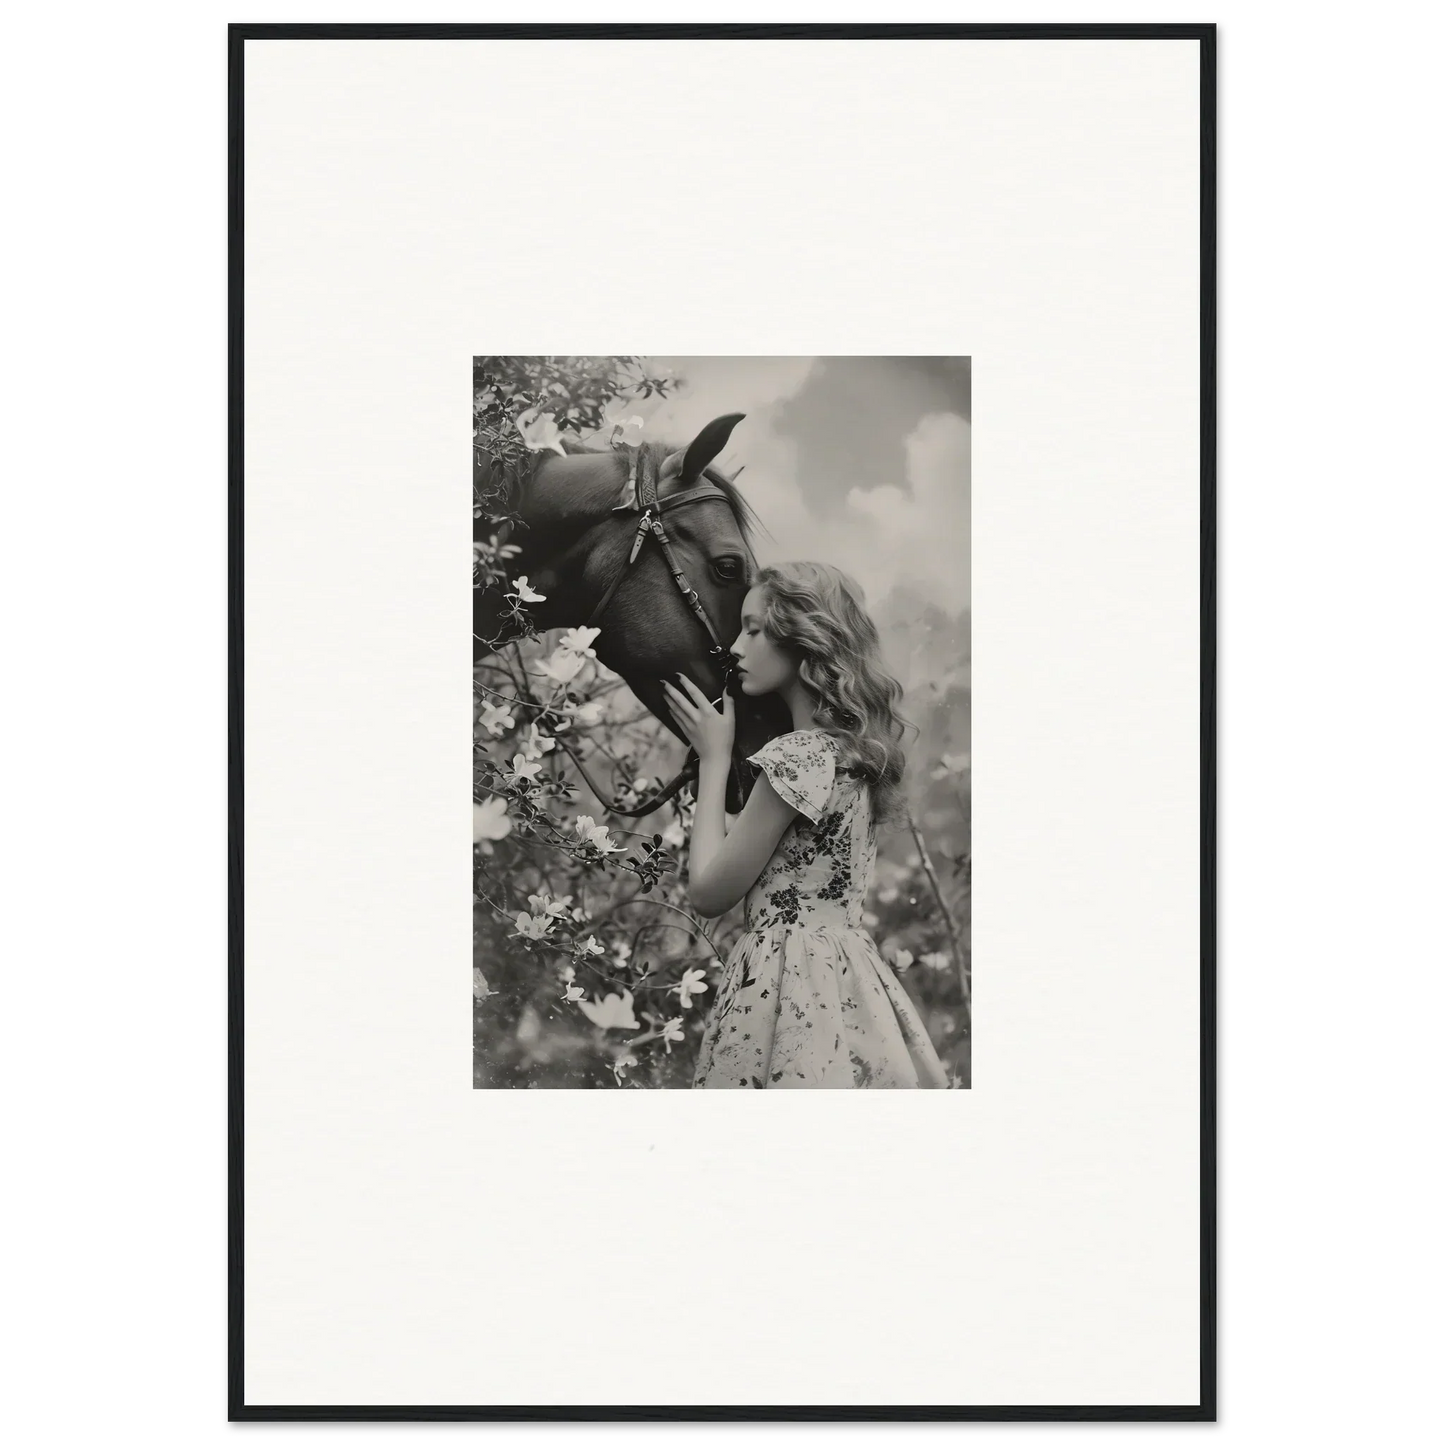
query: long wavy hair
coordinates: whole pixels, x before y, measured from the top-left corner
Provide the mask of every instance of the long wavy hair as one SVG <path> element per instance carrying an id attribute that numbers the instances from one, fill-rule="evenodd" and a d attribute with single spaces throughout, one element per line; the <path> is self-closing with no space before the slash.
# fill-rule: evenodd
<path id="1" fill-rule="evenodd" d="M 844 765 L 869 783 L 873 822 L 896 822 L 903 814 L 902 785 L 906 757 L 901 741 L 906 725 L 896 709 L 903 688 L 882 666 L 879 633 L 867 613 L 862 587 L 841 570 L 822 562 L 796 561 L 767 566 L 759 571 L 753 584 L 764 592 L 763 633 L 798 664 L 799 676 L 813 705 L 814 725 L 834 736 Z"/>

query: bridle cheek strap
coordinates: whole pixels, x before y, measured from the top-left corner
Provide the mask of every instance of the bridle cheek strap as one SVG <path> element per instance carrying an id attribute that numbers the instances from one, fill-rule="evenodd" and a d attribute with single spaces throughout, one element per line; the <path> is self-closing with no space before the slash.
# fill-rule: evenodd
<path id="1" fill-rule="evenodd" d="M 704 482 L 659 501 L 657 461 L 646 445 L 630 449 L 628 481 L 623 490 L 622 499 L 613 511 L 642 509 L 628 556 L 588 619 L 588 627 L 596 626 L 638 558 L 649 533 L 657 541 L 675 585 L 711 640 L 709 655 L 722 672 L 724 683 L 730 678 L 735 664 L 731 654 L 720 638 L 697 593 L 690 585 L 678 559 L 661 514 L 691 503 L 715 499 L 727 501 L 726 494 L 710 483 Z"/>

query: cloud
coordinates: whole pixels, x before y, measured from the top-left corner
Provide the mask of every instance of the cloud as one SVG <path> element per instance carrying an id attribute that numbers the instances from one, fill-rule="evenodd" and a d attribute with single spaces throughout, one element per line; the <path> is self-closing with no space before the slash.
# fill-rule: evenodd
<path id="1" fill-rule="evenodd" d="M 756 476 L 757 484 L 745 488 L 758 505 L 774 539 L 758 547 L 761 562 L 809 558 L 829 562 L 854 576 L 863 586 L 871 607 L 877 608 L 899 586 L 956 616 L 969 608 L 971 581 L 971 439 L 969 423 L 954 412 L 926 413 L 903 439 L 905 486 L 850 487 L 826 516 L 816 516 L 806 503 L 797 480 L 797 444 L 771 433 L 754 438 L 743 483 Z"/>
<path id="2" fill-rule="evenodd" d="M 856 376 L 838 359 L 783 357 L 655 357 L 651 360 L 685 378 L 686 386 L 667 399 L 635 408 L 646 417 L 646 436 L 685 442 L 713 417 L 735 410 L 747 413 L 718 462 L 726 469 L 746 465 L 739 483 L 768 529 L 757 547 L 760 562 L 807 558 L 831 562 L 856 577 L 877 609 L 897 586 L 956 615 L 970 606 L 970 422 L 951 408 L 908 414 L 907 405 L 935 399 L 936 383 L 908 363 L 886 359 L 849 359 L 855 371 L 863 360 L 888 382 L 863 388 L 864 410 L 893 441 L 897 482 L 850 486 L 851 457 L 837 457 L 836 439 L 857 416 L 860 402 Z M 821 477 L 834 479 L 831 491 L 814 480 L 805 488 L 802 463 L 808 459 L 816 472 L 818 455 L 829 458 Z M 864 475 L 889 474 L 874 458 Z"/>
<path id="3" fill-rule="evenodd" d="M 904 440 L 907 488 L 892 485 L 848 490 L 842 514 L 824 523 L 819 541 L 819 555 L 857 576 L 875 606 L 900 582 L 955 616 L 969 606 L 971 579 L 971 476 L 969 423 L 953 412 L 925 414 Z"/>
<path id="4" fill-rule="evenodd" d="M 685 442 L 716 416 L 732 412 L 744 412 L 749 420 L 740 425 L 719 461 L 724 465 L 753 464 L 752 444 L 769 429 L 770 411 L 801 390 L 817 363 L 814 357 L 655 357 L 652 362 L 679 376 L 684 384 L 668 398 L 638 412 L 646 416 L 646 436 Z"/>

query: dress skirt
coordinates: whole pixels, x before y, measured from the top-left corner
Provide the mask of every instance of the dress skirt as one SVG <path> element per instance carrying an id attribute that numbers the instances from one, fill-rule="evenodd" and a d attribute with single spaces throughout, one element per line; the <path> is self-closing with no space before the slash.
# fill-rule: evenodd
<path id="1" fill-rule="evenodd" d="M 754 929 L 742 934 L 729 955 L 703 1040 L 693 1082 L 694 1088 L 947 1088 L 947 1076 L 909 994 L 878 952 L 871 935 L 859 928 L 797 924 Z"/>

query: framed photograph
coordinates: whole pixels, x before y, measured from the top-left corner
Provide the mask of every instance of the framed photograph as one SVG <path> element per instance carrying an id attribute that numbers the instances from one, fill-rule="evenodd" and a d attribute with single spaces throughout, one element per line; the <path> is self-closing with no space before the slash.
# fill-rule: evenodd
<path id="1" fill-rule="evenodd" d="M 1214 1419 L 1214 30 L 1213 26 L 233 25 L 230 30 L 232 786 L 230 1417 L 234 1420 L 766 1419 L 1199 1420 Z"/>
<path id="2" fill-rule="evenodd" d="M 478 1088 L 943 1088 L 969 1086 L 969 361 L 967 357 L 477 357 L 474 362 L 474 1078 Z M 750 466 L 765 473 L 766 521 L 737 478 Z"/>

